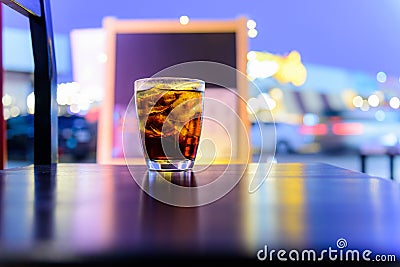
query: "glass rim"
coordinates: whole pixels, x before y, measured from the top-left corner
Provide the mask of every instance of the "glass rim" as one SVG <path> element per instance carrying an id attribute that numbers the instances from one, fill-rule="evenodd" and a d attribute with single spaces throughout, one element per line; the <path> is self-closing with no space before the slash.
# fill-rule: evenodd
<path id="1" fill-rule="evenodd" d="M 196 91 L 204 91 L 205 87 L 205 81 L 201 80 L 202 79 L 183 77 L 150 77 L 148 78 L 143 78 L 135 80 L 134 83 L 135 91 L 141 91 L 149 89 L 148 87 L 142 88 L 144 84 L 149 83 L 149 84 L 156 83 L 163 83 L 161 82 L 167 83 L 176 82 L 177 84 L 181 84 L 189 83 L 197 84 L 200 85 L 192 90 Z M 176 90 L 185 90 L 185 87 L 181 88 L 167 88 L 165 89 Z"/>

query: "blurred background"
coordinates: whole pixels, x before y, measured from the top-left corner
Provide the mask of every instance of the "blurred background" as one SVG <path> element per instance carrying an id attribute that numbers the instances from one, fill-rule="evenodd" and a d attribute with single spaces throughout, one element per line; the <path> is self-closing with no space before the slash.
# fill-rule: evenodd
<path id="1" fill-rule="evenodd" d="M 206 0 L 195 2 L 177 0 L 163 1 L 142 1 L 114 0 L 112 6 L 105 1 L 52 0 L 52 6 L 58 79 L 59 129 L 60 162 L 95 162 L 98 112 L 101 106 L 104 95 L 100 76 L 98 82 L 85 83 L 82 77 L 94 75 L 94 69 L 82 69 L 75 51 L 77 46 L 89 53 L 102 50 L 82 47 L 96 36 L 81 33 L 78 39 L 75 34 L 75 30 L 90 28 L 101 28 L 103 17 L 112 16 L 122 19 L 175 19 L 183 23 L 190 23 L 190 19 L 228 19 L 244 16 L 248 19 L 247 23 L 249 43 L 247 74 L 249 78 L 260 89 L 248 92 L 248 114 L 250 122 L 256 116 L 262 120 L 262 128 L 267 130 L 274 125 L 265 114 L 272 112 L 276 123 L 277 151 L 276 159 L 280 162 L 301 161 L 322 161 L 353 170 L 360 170 L 359 149 L 379 149 L 399 146 L 400 127 L 400 62 L 400 2 L 395 0 L 370 1 L 356 0 L 341 0 L 329 2 L 314 0 L 293 1 L 289 0 L 217 1 Z M 32 160 L 33 128 L 32 110 L 33 106 L 32 83 L 33 62 L 28 20 L 17 14 L 7 7 L 3 7 L 3 42 L 4 92 L 2 98 L 7 126 L 8 167 L 30 164 Z M 375 176 L 389 177 L 388 159 L 384 157 L 370 157 L 367 173 Z M 251 140 L 255 159 L 264 147 L 260 147 L 263 140 L 267 144 L 268 136 L 253 135 Z M 105 62 L 104 53 L 95 55 L 99 63 Z"/>

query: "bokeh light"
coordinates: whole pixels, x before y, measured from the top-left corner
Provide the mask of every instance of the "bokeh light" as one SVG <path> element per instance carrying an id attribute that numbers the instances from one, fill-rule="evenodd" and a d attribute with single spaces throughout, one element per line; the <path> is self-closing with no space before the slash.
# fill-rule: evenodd
<path id="1" fill-rule="evenodd" d="M 3 107 L 4 105 L 5 107 L 11 105 L 13 101 L 12 97 L 10 95 L 6 93 L 2 98 Z"/>
<path id="2" fill-rule="evenodd" d="M 248 32 L 248 37 L 250 38 L 254 38 L 258 35 L 258 31 L 255 29 L 249 29 Z"/>
<path id="3" fill-rule="evenodd" d="M 400 106 L 400 99 L 397 97 L 392 97 L 389 101 L 389 103 L 390 107 L 394 109 L 398 109 Z"/>
<path id="4" fill-rule="evenodd" d="M 362 104 L 360 108 L 362 111 L 368 111 L 370 108 L 369 104 L 367 100 L 363 100 Z"/>
<path id="5" fill-rule="evenodd" d="M 385 72 L 381 71 L 377 73 L 376 78 L 378 82 L 382 83 L 386 82 L 387 78 L 387 76 Z"/>
<path id="6" fill-rule="evenodd" d="M 34 92 L 30 93 L 27 97 L 26 102 L 28 108 L 28 112 L 29 114 L 33 114 L 34 113 L 35 101 Z"/>
<path id="7" fill-rule="evenodd" d="M 250 61 L 256 60 L 257 54 L 255 51 L 249 51 L 247 54 L 247 60 Z"/>
<path id="8" fill-rule="evenodd" d="M 375 107 L 379 106 L 379 97 L 377 95 L 373 94 L 374 95 L 370 95 L 368 98 L 368 103 L 371 107 Z"/>
<path id="9" fill-rule="evenodd" d="M 190 20 L 188 16 L 184 15 L 185 16 L 181 16 L 179 20 L 180 22 L 180 24 L 185 25 L 187 25 L 188 24 Z"/>
<path id="10" fill-rule="evenodd" d="M 375 116 L 376 120 L 381 122 L 382 121 L 384 120 L 386 116 L 384 111 L 380 110 L 379 110 L 375 112 Z"/>
<path id="11" fill-rule="evenodd" d="M 250 19 L 247 21 L 247 27 L 250 31 L 250 29 L 255 29 L 257 24 L 256 23 L 254 20 Z"/>
<path id="12" fill-rule="evenodd" d="M 360 96 L 358 95 L 354 97 L 352 102 L 354 106 L 355 107 L 356 107 L 360 108 L 363 104 L 363 98 Z"/>

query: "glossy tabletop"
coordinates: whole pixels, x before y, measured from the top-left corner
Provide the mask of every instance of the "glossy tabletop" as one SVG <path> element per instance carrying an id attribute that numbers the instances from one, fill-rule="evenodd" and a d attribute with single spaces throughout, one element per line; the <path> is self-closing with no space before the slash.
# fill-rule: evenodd
<path id="1" fill-rule="evenodd" d="M 106 262 L 163 259 L 238 259 L 260 261 L 265 251 L 313 250 L 319 253 L 330 248 L 338 251 L 345 250 L 371 251 L 370 257 L 377 255 L 394 255 L 400 261 L 400 183 L 387 179 L 379 178 L 325 164 L 297 163 L 273 164 L 271 170 L 269 164 L 231 165 L 228 170 L 227 165 L 215 165 L 193 173 L 187 179 L 178 173 L 173 173 L 163 180 L 184 187 L 200 188 L 218 179 L 223 174 L 225 178 L 238 182 L 225 195 L 206 204 L 190 207 L 180 207 L 165 203 L 150 196 L 160 181 L 150 175 L 145 166 L 104 165 L 92 164 L 60 164 L 53 166 L 31 166 L 0 171 L 0 263 Z M 257 176 L 267 176 L 256 190 L 249 191 L 250 181 Z M 190 198 L 201 198 L 193 191 Z M 346 246 L 339 245 L 339 241 L 346 242 Z"/>

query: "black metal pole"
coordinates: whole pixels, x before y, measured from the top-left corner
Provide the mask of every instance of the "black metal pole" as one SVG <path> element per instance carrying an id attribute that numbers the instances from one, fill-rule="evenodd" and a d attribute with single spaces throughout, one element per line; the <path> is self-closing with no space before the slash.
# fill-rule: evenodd
<path id="1" fill-rule="evenodd" d="M 54 164 L 58 162 L 58 108 L 56 98 L 57 75 L 54 49 L 52 25 L 51 19 L 50 4 L 50 0 L 41 0 L 41 16 L 29 15 L 35 68 L 34 73 L 35 114 L 34 117 L 34 165 Z"/>

